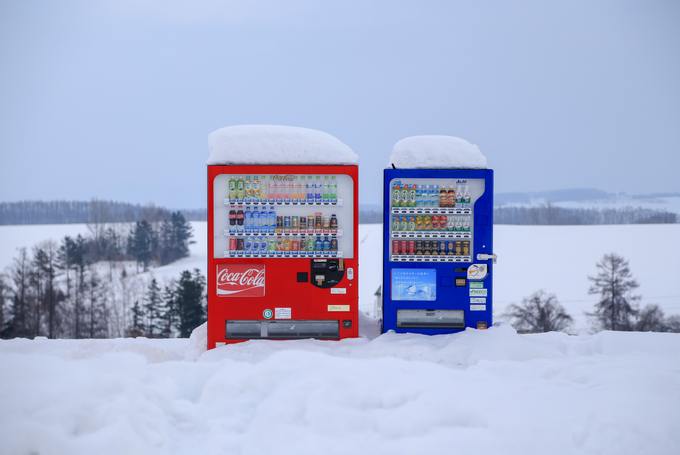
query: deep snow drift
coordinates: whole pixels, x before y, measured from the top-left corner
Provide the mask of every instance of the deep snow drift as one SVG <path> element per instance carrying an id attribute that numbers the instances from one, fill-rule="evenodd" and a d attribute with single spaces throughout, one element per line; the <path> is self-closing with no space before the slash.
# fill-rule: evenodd
<path id="1" fill-rule="evenodd" d="M 401 454 L 444 453 L 527 454 L 675 454 L 680 440 L 680 334 L 612 333 L 573 337 L 557 333 L 521 336 L 505 325 L 491 329 L 437 337 L 387 334 L 374 339 L 353 339 L 340 342 L 300 341 L 281 342 L 253 341 L 200 354 L 202 340 L 24 340 L 0 341 L 0 404 L 0 452 L 53 454 L 151 454 L 155 453 L 254 454 Z"/>
<path id="2" fill-rule="evenodd" d="M 212 132 L 209 136 L 209 155 L 208 164 L 315 164 L 319 165 L 332 164 L 358 164 L 358 156 L 345 144 L 330 134 L 318 130 L 296 127 L 272 125 L 236 125 L 222 128 Z"/>
<path id="3" fill-rule="evenodd" d="M 398 168 L 450 168 L 465 169 L 486 168 L 487 160 L 476 145 L 457 137 L 441 135 L 425 135 L 404 138 L 395 144 L 389 162 Z"/>

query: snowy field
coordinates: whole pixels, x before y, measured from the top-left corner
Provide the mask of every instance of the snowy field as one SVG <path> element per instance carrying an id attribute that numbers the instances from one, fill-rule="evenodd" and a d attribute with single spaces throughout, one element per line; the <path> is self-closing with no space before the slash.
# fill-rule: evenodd
<path id="1" fill-rule="evenodd" d="M 606 253 L 615 252 L 624 256 L 630 261 L 631 270 L 640 283 L 639 293 L 643 304 L 652 303 L 660 305 L 667 314 L 680 314 L 680 255 L 674 253 L 680 245 L 680 224 L 657 225 L 557 226 L 495 226 L 495 250 L 499 257 L 494 276 L 494 296 L 495 312 L 497 320 L 507 306 L 540 289 L 555 293 L 560 301 L 575 319 L 574 331 L 581 332 L 588 330 L 589 323 L 584 313 L 591 310 L 596 298 L 588 294 L 589 282 L 586 277 L 595 272 L 595 263 Z M 381 282 L 382 240 L 382 225 L 360 225 L 360 307 L 365 314 L 372 318 L 375 308 L 375 292 Z M 0 268 L 10 264 L 19 246 L 29 247 L 40 241 L 50 238 L 57 239 L 67 234 L 75 235 L 87 232 L 86 225 L 59 225 L 55 226 L 0 226 Z M 164 267 L 154 269 L 149 273 L 163 281 L 178 277 L 182 270 L 200 268 L 205 274 L 206 260 L 206 222 L 192 222 L 196 242 L 191 247 L 191 256 Z"/>
<path id="2" fill-rule="evenodd" d="M 680 440 L 680 334 L 602 332 L 594 335 L 569 336 L 564 334 L 517 335 L 508 325 L 438 337 L 387 334 L 379 337 L 375 321 L 362 316 L 361 331 L 363 338 L 333 342 L 308 340 L 279 342 L 253 341 L 204 353 L 205 338 L 199 329 L 192 339 L 34 340 L 0 341 L 0 454 L 152 454 L 156 453 L 255 454 L 347 454 L 483 453 L 494 454 L 676 454 Z M 497 226 L 494 233 L 499 258 L 494 289 L 498 309 L 540 288 L 555 292 L 583 328 L 586 320 L 578 315 L 592 306 L 587 279 L 600 255 L 613 250 L 627 257 L 640 284 L 644 303 L 660 303 L 668 313 L 680 313 L 679 257 L 671 253 L 680 245 L 680 225 L 560 227 L 542 226 Z M 373 315 L 374 293 L 381 280 L 381 225 L 361 225 L 359 238 L 361 251 L 360 304 L 364 314 Z M 18 246 L 30 246 L 41 240 L 85 232 L 85 226 L 0 226 L 1 264 L 8 265 Z M 150 272 L 161 279 L 175 278 L 182 269 L 205 268 L 205 223 L 193 223 L 196 236 L 191 257 Z"/>
<path id="3" fill-rule="evenodd" d="M 253 341 L 200 354 L 202 340 L 16 340 L 0 342 L 0 404 L 0 454 L 264 454 L 419 454 L 424 453 L 547 454 L 677 454 L 680 438 L 680 334 L 602 332 L 596 335 L 570 336 L 558 333 L 519 336 L 508 325 L 437 337 L 387 334 L 371 340 L 364 338 L 330 342 L 308 340 L 281 342 Z"/>

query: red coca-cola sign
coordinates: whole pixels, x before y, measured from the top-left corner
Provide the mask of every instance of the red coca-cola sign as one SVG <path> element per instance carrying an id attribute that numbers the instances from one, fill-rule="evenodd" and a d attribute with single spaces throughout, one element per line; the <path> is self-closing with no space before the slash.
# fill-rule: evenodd
<path id="1" fill-rule="evenodd" d="M 240 297 L 261 297 L 265 295 L 265 266 L 262 264 L 217 264 L 217 294 L 221 296 Z"/>

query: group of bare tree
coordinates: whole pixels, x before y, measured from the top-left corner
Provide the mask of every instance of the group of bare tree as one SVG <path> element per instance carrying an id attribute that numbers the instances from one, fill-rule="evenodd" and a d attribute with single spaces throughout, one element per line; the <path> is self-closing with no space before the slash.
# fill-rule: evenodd
<path id="1" fill-rule="evenodd" d="M 628 261 L 619 255 L 613 253 L 604 255 L 597 265 L 597 274 L 588 277 L 591 282 L 589 294 L 599 296 L 593 311 L 587 314 L 593 322 L 596 329 L 604 330 L 635 331 L 680 332 L 680 316 L 676 315 L 667 317 L 658 305 L 650 304 L 640 308 L 639 304 L 640 298 L 635 292 L 639 285 L 632 275 Z M 559 302 L 555 295 L 541 290 L 524 299 L 520 304 L 512 304 L 504 315 L 520 333 L 535 333 L 568 330 L 574 320 Z"/>

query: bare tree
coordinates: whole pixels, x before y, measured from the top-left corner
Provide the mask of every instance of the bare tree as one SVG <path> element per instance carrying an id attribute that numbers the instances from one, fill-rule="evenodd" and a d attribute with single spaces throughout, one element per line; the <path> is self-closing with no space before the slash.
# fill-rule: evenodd
<path id="1" fill-rule="evenodd" d="M 657 332 L 663 332 L 667 330 L 665 314 L 658 305 L 647 305 L 639 311 L 634 327 L 636 331 L 642 331 L 646 332 L 650 331 Z"/>
<path id="2" fill-rule="evenodd" d="M 632 330 L 634 326 L 634 318 L 638 312 L 636 303 L 640 298 L 632 292 L 640 286 L 633 277 L 627 260 L 615 253 L 605 254 L 597 265 L 597 275 L 588 277 L 592 284 L 588 293 L 600 296 L 593 313 L 588 314 L 595 318 L 602 328 L 606 330 Z"/>
<path id="3" fill-rule="evenodd" d="M 511 304 L 505 314 L 511 324 L 519 333 L 537 333 L 553 331 L 562 331 L 568 328 L 571 324 L 573 320 L 572 318 L 559 303 L 554 294 L 549 294 L 542 290 L 539 290 L 528 297 L 524 298 L 521 304 Z"/>

